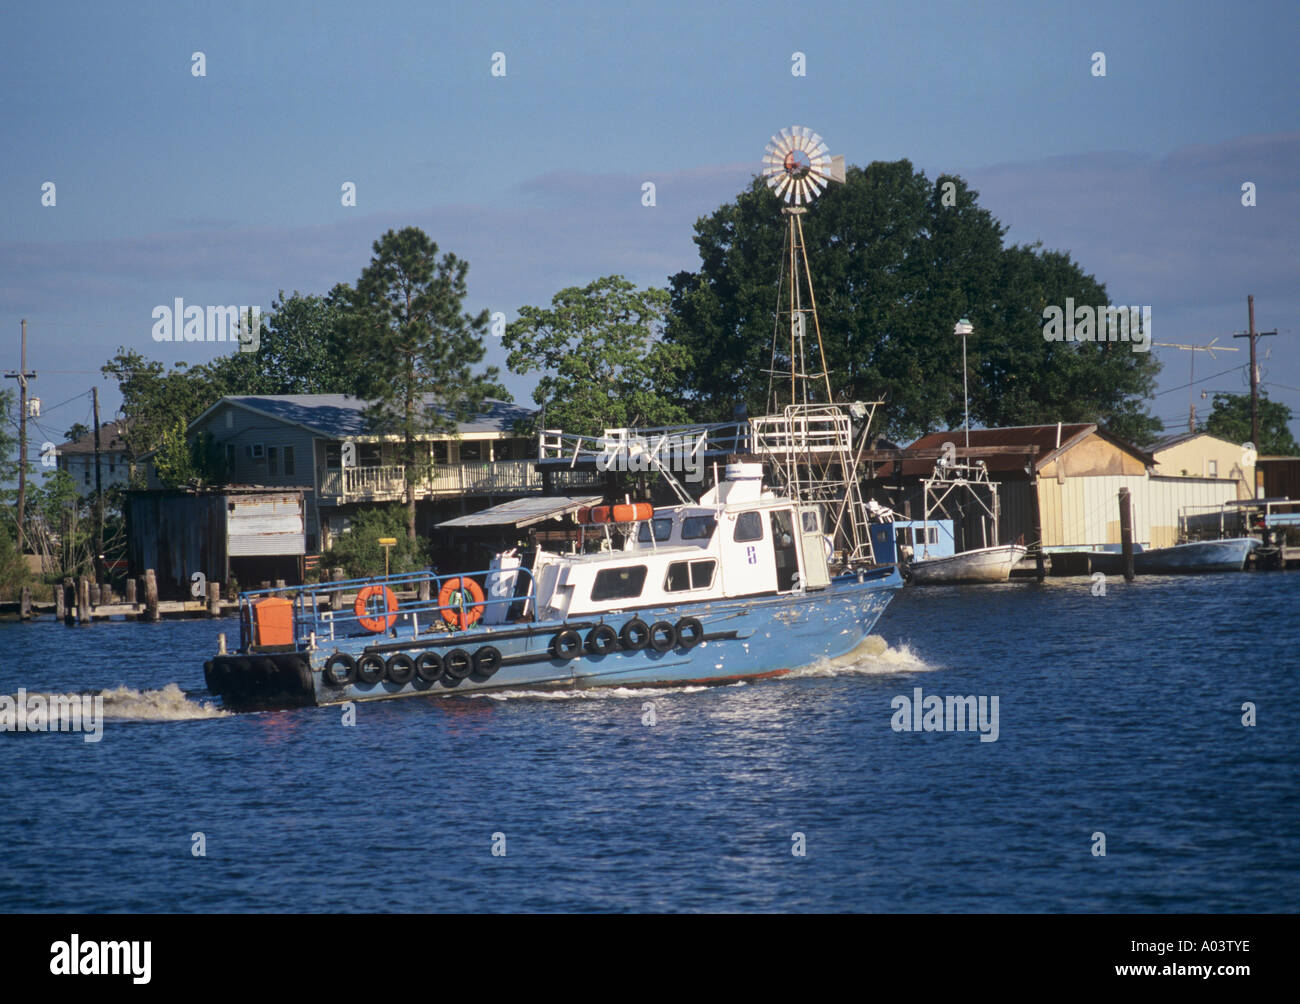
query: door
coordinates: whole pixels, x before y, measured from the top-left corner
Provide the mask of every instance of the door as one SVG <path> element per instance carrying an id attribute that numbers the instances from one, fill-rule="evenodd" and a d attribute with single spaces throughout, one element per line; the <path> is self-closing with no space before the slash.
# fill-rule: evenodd
<path id="1" fill-rule="evenodd" d="M 829 582 L 829 573 L 826 557 L 826 543 L 821 531 L 821 509 L 818 505 L 799 509 L 800 535 L 804 573 L 804 581 L 806 588 L 817 589 L 825 587 Z"/>
<path id="2" fill-rule="evenodd" d="M 778 592 L 789 592 L 794 586 L 795 579 L 799 572 L 798 556 L 793 521 L 793 510 L 787 509 L 771 510 L 770 516 L 773 541 L 773 550 Z"/>

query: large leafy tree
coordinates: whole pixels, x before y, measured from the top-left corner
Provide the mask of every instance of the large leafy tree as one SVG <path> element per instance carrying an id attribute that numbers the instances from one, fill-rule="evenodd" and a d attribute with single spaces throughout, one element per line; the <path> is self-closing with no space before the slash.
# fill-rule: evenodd
<path id="1" fill-rule="evenodd" d="M 1204 431 L 1227 440 L 1244 444 L 1251 440 L 1252 431 L 1250 394 L 1215 393 L 1212 400 L 1212 409 L 1203 426 Z M 1300 454 L 1300 447 L 1288 427 L 1293 415 L 1291 409 L 1284 404 L 1270 400 L 1261 390 L 1258 404 L 1259 442 L 1254 445 L 1260 455 L 1285 455 L 1294 456 Z"/>
<path id="2" fill-rule="evenodd" d="M 1105 305 L 1105 287 L 1063 254 L 1003 243 L 1005 228 L 983 208 L 961 178 L 943 175 L 934 184 L 904 160 L 849 169 L 845 185 L 833 185 L 801 219 L 834 396 L 840 401 L 885 397 L 883 431 L 899 438 L 962 421 L 961 339 L 952 334 L 954 322 L 965 315 L 975 325 L 968 346 L 972 421 L 988 425 L 1087 420 L 1102 422 L 1118 435 L 1145 440 L 1159 425 L 1142 410 L 1159 364 L 1125 344 L 1047 342 L 1043 335 L 1043 309 L 1073 296 L 1078 305 Z M 666 340 L 685 349 L 688 364 L 676 389 L 696 418 L 725 420 L 742 401 L 752 413 L 766 410 L 777 286 L 786 222 L 780 203 L 758 178 L 735 200 L 695 223 L 701 268 L 673 276 Z"/>
<path id="3" fill-rule="evenodd" d="M 409 227 L 399 231 L 390 230 L 373 244 L 373 257 L 356 284 L 345 328 L 349 368 L 358 375 L 358 396 L 372 401 L 365 414 L 369 425 L 378 433 L 400 436 L 407 492 L 407 530 L 409 539 L 415 540 L 415 490 L 428 465 L 416 442 L 428 432 L 456 432 L 457 424 L 481 410 L 486 397 L 508 398 L 494 367 L 475 372 L 485 353 L 483 338 L 489 316 L 486 310 L 474 315 L 463 311 L 468 263 L 449 252 L 438 257 L 438 246 L 419 228 Z"/>
<path id="4" fill-rule="evenodd" d="M 544 411 L 546 425 L 573 433 L 595 435 L 607 427 L 671 424 L 688 421 L 689 415 L 665 389 L 683 371 L 686 353 L 683 347 L 660 340 L 670 295 L 664 289 L 640 289 L 620 275 L 610 275 L 582 287 L 569 287 L 555 294 L 549 307 L 524 306 L 504 334 L 508 368 L 520 375 L 538 371 L 542 374 L 532 396 Z"/>

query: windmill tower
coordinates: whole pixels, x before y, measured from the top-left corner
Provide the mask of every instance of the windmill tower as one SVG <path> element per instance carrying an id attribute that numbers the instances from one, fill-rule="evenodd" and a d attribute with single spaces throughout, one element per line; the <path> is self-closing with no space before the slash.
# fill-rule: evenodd
<path id="1" fill-rule="evenodd" d="M 830 155 L 822 137 L 803 126 L 793 126 L 774 135 L 766 148 L 762 174 L 770 190 L 787 204 L 781 209 L 787 223 L 778 290 L 778 302 L 772 347 L 767 412 L 774 415 L 786 404 L 832 403 L 832 393 L 824 355 L 801 220 L 809 204 L 833 182 L 845 182 L 844 157 Z M 810 326 L 815 339 L 815 352 L 810 353 L 807 338 Z M 810 354 L 814 370 L 809 371 Z"/>
<path id="2" fill-rule="evenodd" d="M 825 356 L 802 223 L 809 204 L 831 184 L 845 182 L 844 157 L 831 155 L 821 137 L 804 126 L 793 126 L 774 135 L 765 150 L 762 174 L 770 190 L 786 203 L 781 210 L 786 222 L 770 368 L 767 414 L 750 420 L 755 451 L 770 459 L 791 498 L 822 504 L 825 532 L 833 538 L 846 564 L 872 560 L 867 513 L 859 487 L 860 465 L 854 453 L 852 420 L 866 418 L 861 433 L 863 446 L 877 402 L 856 402 L 850 407 L 835 403 Z"/>

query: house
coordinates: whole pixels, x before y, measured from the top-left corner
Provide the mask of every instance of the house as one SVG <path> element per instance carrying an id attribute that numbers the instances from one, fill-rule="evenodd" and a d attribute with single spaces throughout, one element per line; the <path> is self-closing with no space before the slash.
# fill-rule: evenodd
<path id="1" fill-rule="evenodd" d="M 1120 543 L 1118 489 L 1129 488 L 1135 540 L 1148 548 L 1176 544 L 1180 509 L 1195 506 L 1215 506 L 1238 497 L 1240 480 L 1228 469 L 1224 476 L 1161 474 L 1152 453 L 1116 437 L 1094 423 L 1060 424 L 969 430 L 970 449 L 989 448 L 984 458 L 991 480 L 999 485 L 1000 516 L 998 536 L 1001 542 L 1037 540 L 1036 523 L 1040 525 L 1042 545 L 1047 549 Z M 935 468 L 933 458 L 875 462 L 872 495 L 902 514 L 921 515 L 921 480 Z M 965 447 L 964 430 L 929 433 L 912 443 L 907 450 L 942 450 L 946 442 Z"/>
<path id="2" fill-rule="evenodd" d="M 225 396 L 196 418 L 186 430 L 190 438 L 209 435 L 227 485 L 302 490 L 305 502 L 305 547 L 310 554 L 328 548 L 331 537 L 345 530 L 358 507 L 405 501 L 405 469 L 401 462 L 402 436 L 372 433 L 363 415 L 368 402 L 340 394 Z M 533 415 L 530 409 L 490 399 L 483 413 L 457 425 L 456 433 L 422 434 L 417 447 L 428 470 L 416 487 L 417 527 L 422 533 L 441 519 L 498 500 L 541 492 L 541 479 L 534 469 L 535 440 L 516 431 L 516 423 Z M 150 487 L 160 487 L 151 468 Z"/>
<path id="3" fill-rule="evenodd" d="M 95 437 L 92 431 L 77 439 L 58 445 L 54 452 L 57 468 L 68 473 L 73 479 L 79 496 L 84 498 L 93 494 L 96 488 L 95 463 Z M 127 448 L 124 438 L 124 421 L 114 421 L 100 425 L 100 479 L 104 489 L 128 485 L 130 469 Z"/>
<path id="4" fill-rule="evenodd" d="M 1158 439 L 1149 450 L 1155 460 L 1154 474 L 1164 477 L 1184 477 L 1234 480 L 1237 484 L 1237 499 L 1254 498 L 1255 469 L 1254 458 L 1240 445 L 1203 432 L 1185 432 Z"/>

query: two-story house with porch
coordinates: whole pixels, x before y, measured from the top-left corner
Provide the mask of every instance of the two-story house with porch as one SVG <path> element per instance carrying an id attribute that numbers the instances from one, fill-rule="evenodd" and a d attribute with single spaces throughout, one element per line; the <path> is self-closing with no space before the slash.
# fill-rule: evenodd
<path id="1" fill-rule="evenodd" d="M 300 489 L 304 493 L 307 552 L 314 553 L 329 547 L 331 537 L 343 531 L 357 508 L 405 500 L 405 469 L 401 462 L 402 437 L 371 432 L 362 414 L 368 403 L 343 394 L 232 396 L 222 398 L 194 420 L 187 430 L 191 439 L 209 433 L 228 485 Z M 508 499 L 541 492 L 542 480 L 535 468 L 536 440 L 515 432 L 516 422 L 532 415 L 532 409 L 490 399 L 483 413 L 457 425 L 457 432 L 422 435 L 419 444 L 426 472 L 417 485 L 417 529 L 423 534 L 441 520 Z M 151 467 L 150 486 L 158 486 Z"/>

